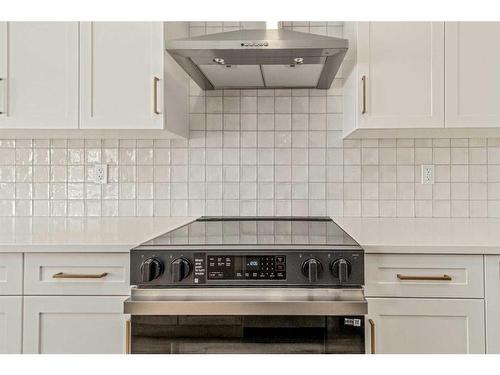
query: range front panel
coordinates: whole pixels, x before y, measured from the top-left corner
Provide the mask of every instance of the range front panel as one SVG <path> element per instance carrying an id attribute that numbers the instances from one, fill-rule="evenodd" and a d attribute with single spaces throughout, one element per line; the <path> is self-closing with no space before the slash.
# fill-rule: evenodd
<path id="1" fill-rule="evenodd" d="M 132 250 L 131 255 L 131 284 L 141 287 L 171 287 L 250 286 L 293 286 L 336 287 L 358 287 L 364 284 L 363 250 L 330 249 L 286 250 L 272 249 L 264 250 L 215 250 L 206 251 L 177 249 L 161 250 Z"/>

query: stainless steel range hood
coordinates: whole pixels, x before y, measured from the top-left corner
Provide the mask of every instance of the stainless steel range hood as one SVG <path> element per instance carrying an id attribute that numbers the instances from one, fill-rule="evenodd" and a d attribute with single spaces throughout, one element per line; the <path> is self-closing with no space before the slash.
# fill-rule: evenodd
<path id="1" fill-rule="evenodd" d="M 348 41 L 344 39 L 278 29 L 273 30 L 244 30 L 219 33 L 184 39 L 174 40 L 167 42 L 167 50 L 171 55 L 203 90 L 225 89 L 290 88 L 308 88 L 329 89 L 348 48 Z"/>

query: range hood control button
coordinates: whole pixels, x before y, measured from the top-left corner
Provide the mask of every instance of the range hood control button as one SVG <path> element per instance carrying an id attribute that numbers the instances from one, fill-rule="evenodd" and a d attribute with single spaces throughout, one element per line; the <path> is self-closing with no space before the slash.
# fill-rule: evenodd
<path id="1" fill-rule="evenodd" d="M 160 259 L 153 257 L 147 259 L 143 262 L 141 266 L 141 270 L 142 282 L 149 282 L 154 280 L 161 276 L 164 270 L 164 264 Z"/>

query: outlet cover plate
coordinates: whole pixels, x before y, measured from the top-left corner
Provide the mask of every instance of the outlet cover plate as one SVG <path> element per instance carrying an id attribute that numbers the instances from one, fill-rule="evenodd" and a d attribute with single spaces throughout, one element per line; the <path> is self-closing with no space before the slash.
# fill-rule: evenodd
<path id="1" fill-rule="evenodd" d="M 94 171 L 95 181 L 96 184 L 107 184 L 108 182 L 108 165 L 106 164 L 96 164 L 95 167 Z"/>
<path id="2" fill-rule="evenodd" d="M 421 182 L 423 184 L 434 184 L 435 178 L 435 170 L 434 165 L 421 165 L 421 177 L 422 175 Z"/>

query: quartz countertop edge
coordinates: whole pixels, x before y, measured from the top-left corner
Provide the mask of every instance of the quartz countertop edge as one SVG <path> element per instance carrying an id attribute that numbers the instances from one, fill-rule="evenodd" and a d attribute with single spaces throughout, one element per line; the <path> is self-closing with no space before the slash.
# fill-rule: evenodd
<path id="1" fill-rule="evenodd" d="M 500 218 L 381 218 L 331 217 L 341 228 L 358 242 L 367 254 L 374 253 L 401 253 L 416 254 L 420 253 L 433 254 L 478 254 L 493 255 L 500 254 Z"/>
<path id="2" fill-rule="evenodd" d="M 164 233 L 185 225 L 197 219 L 197 217 L 119 217 L 113 218 L 109 217 L 91 218 L 42 218 L 38 217 L 22 218 L 0 218 L 0 253 L 59 252 L 127 252 L 133 248 Z"/>

